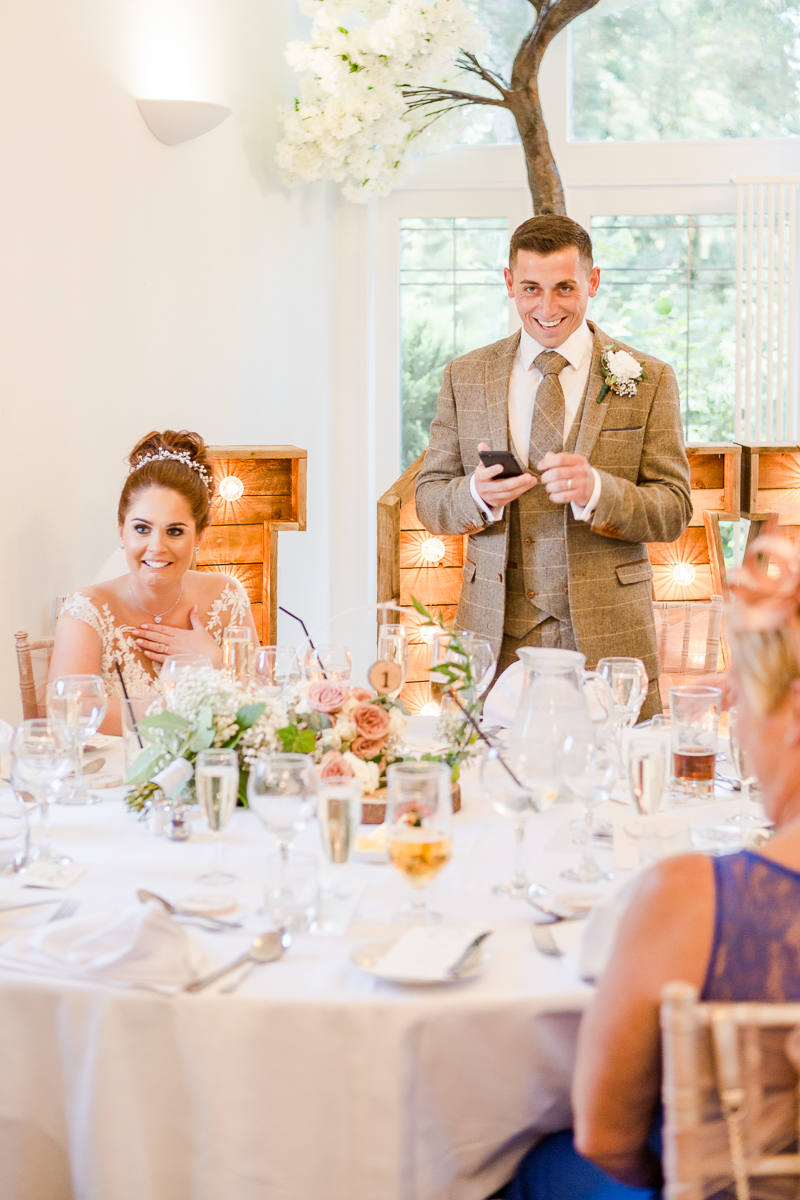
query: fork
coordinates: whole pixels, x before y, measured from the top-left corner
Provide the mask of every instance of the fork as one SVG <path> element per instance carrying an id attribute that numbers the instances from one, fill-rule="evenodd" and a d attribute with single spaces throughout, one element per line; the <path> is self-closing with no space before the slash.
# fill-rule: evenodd
<path id="1" fill-rule="evenodd" d="M 74 898 L 66 898 L 59 907 L 48 920 L 46 923 L 49 923 L 59 919 L 65 919 L 71 917 L 76 911 L 78 907 L 78 900 Z"/>

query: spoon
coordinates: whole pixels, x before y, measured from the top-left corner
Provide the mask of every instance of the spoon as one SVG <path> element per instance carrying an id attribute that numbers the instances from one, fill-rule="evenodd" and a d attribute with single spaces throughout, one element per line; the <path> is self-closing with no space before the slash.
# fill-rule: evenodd
<path id="1" fill-rule="evenodd" d="M 278 959 L 284 952 L 286 938 L 291 941 L 290 935 L 285 931 L 270 931 L 257 936 L 253 940 L 249 950 L 228 964 L 201 978 L 187 985 L 184 990 L 188 992 L 197 992 L 209 986 L 233 970 L 249 961 L 256 963 L 265 963 Z"/>
<path id="2" fill-rule="evenodd" d="M 236 991 L 241 984 L 247 979 L 252 972 L 265 961 L 271 961 L 271 959 L 254 959 L 247 964 L 241 972 L 219 990 L 221 994 L 231 994 Z M 281 952 L 285 951 L 291 945 L 292 939 L 290 932 L 285 927 L 279 931 L 282 950 Z"/>
<path id="3" fill-rule="evenodd" d="M 216 928 L 241 928 L 241 922 L 223 920 L 207 914 L 201 914 L 187 913 L 173 905 L 163 897 L 141 888 L 136 894 L 142 903 L 146 903 L 151 900 L 158 901 L 169 915 L 179 917 L 185 920 L 207 923 Z"/>
<path id="4" fill-rule="evenodd" d="M 560 903 L 553 896 L 538 896 L 529 892 L 527 898 L 529 903 L 536 909 L 552 918 L 551 923 L 563 920 L 576 919 L 586 918 L 587 911 L 573 908 L 568 905 Z"/>
<path id="5" fill-rule="evenodd" d="M 105 763 L 105 758 L 100 757 L 90 761 L 83 766 L 83 775 L 90 775 L 96 773 L 101 770 Z"/>

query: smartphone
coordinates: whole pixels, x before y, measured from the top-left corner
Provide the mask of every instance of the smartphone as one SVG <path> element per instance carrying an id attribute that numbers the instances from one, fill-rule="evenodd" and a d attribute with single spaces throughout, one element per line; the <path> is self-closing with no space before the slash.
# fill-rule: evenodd
<path id="1" fill-rule="evenodd" d="M 479 451 L 479 456 L 484 467 L 489 467 L 499 464 L 504 468 L 500 475 L 495 475 L 493 479 L 505 479 L 519 476 L 524 473 L 511 451 L 491 451 Z"/>

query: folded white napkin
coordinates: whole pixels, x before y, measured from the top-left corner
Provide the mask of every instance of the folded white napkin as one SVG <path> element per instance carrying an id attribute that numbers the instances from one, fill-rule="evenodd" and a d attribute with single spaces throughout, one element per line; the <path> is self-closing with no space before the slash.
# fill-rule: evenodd
<path id="1" fill-rule="evenodd" d="M 55 922 L 18 935 L 0 949 L 0 969 L 9 968 L 26 972 L 86 980 L 118 987 L 142 987 L 170 994 L 179 990 L 206 970 L 211 960 L 200 945 L 189 936 L 185 928 L 171 919 L 157 903 L 151 903 L 121 910 L 101 918 L 77 918 Z"/>
<path id="2" fill-rule="evenodd" d="M 634 887 L 638 881 L 638 874 L 618 882 L 591 910 L 584 925 L 579 952 L 579 972 L 581 979 L 594 983 L 602 974 L 607 964 L 620 921 L 630 901 Z"/>
<path id="3" fill-rule="evenodd" d="M 428 982 L 448 979 L 447 970 L 455 965 L 468 946 L 482 930 L 477 926 L 468 929 L 462 928 L 419 926 L 407 930 L 372 968 L 374 974 L 389 979 Z"/>

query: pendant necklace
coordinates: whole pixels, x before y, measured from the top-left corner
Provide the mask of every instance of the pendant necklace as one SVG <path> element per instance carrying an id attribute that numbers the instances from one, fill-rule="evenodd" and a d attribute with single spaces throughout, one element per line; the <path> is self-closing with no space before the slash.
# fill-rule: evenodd
<path id="1" fill-rule="evenodd" d="M 137 602 L 133 596 L 129 584 L 127 589 L 130 598 L 133 604 L 142 611 L 151 616 L 155 623 L 160 624 L 165 616 L 172 612 L 179 602 L 182 596 L 183 590 L 183 584 L 182 582 L 178 598 L 169 609 L 158 615 L 152 613 Z"/>

